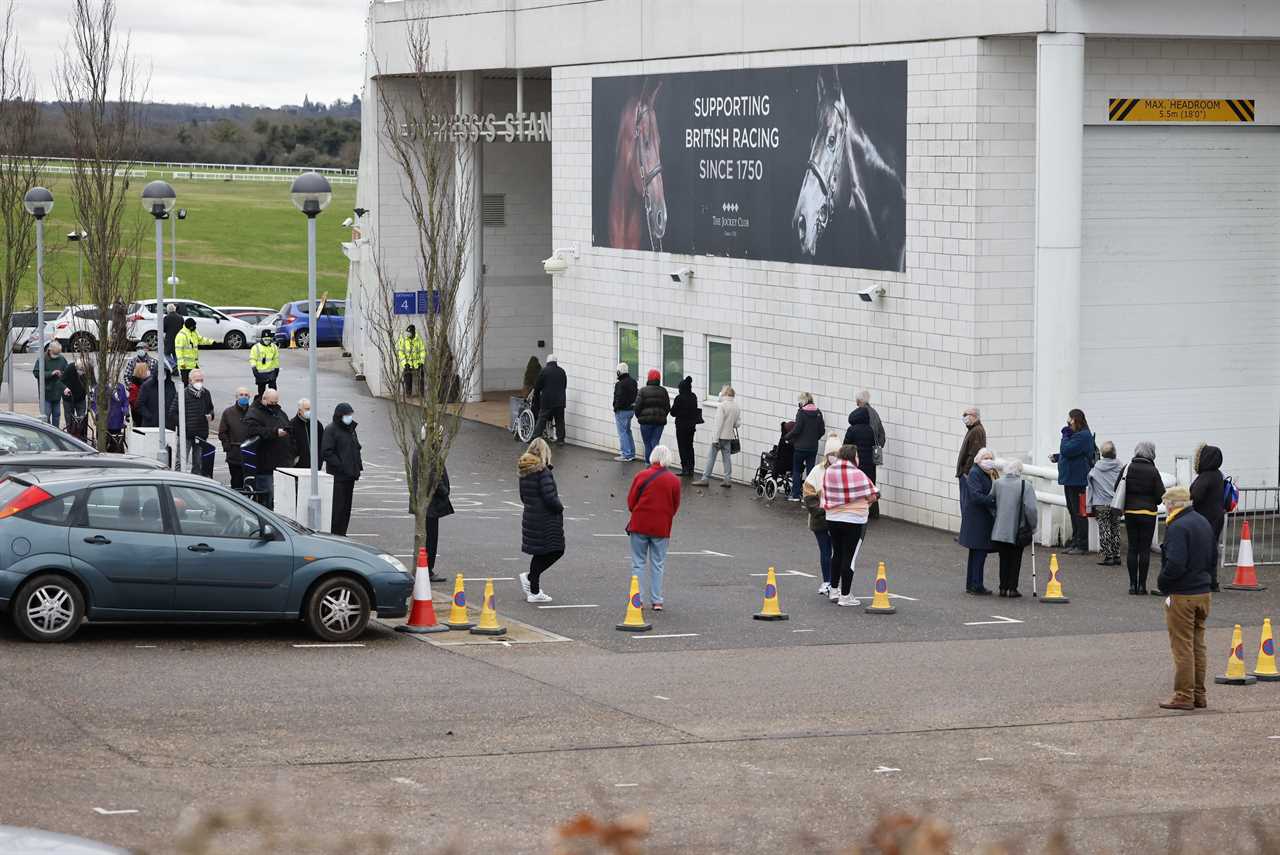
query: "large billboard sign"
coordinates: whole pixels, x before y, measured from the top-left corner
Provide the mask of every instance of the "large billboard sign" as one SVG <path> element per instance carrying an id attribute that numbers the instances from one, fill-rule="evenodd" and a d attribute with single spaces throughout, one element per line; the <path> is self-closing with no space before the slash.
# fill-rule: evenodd
<path id="1" fill-rule="evenodd" d="M 904 271 L 907 68 L 905 61 L 594 78 L 592 100 L 592 209 L 594 246 Z"/>

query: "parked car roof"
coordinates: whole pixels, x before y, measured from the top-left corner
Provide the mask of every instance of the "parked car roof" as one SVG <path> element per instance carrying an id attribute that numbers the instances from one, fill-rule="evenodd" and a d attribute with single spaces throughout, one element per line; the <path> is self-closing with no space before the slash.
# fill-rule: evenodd
<path id="1" fill-rule="evenodd" d="M 0 476 L 18 472 L 49 469 L 78 469 L 99 471 L 105 469 L 154 470 L 165 468 L 158 460 L 136 455 L 106 454 L 94 451 L 46 451 L 38 453 L 22 453 L 0 454 Z"/>

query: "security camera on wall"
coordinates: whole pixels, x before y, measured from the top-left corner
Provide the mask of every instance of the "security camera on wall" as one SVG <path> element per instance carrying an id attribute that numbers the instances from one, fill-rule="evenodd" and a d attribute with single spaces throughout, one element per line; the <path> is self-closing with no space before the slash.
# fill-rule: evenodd
<path id="1" fill-rule="evenodd" d="M 886 290 L 884 286 L 880 285 L 876 285 L 858 291 L 859 298 L 862 302 L 871 303 L 885 296 Z"/>
<path id="2" fill-rule="evenodd" d="M 677 270 L 669 274 L 671 281 L 680 284 L 689 284 L 694 274 L 693 269 L 685 267 Z"/>
<path id="3" fill-rule="evenodd" d="M 566 256 L 570 256 L 575 260 L 579 258 L 579 252 L 576 246 L 557 248 L 550 257 L 542 261 L 544 272 L 548 275 L 556 276 L 565 273 L 569 266 Z"/>

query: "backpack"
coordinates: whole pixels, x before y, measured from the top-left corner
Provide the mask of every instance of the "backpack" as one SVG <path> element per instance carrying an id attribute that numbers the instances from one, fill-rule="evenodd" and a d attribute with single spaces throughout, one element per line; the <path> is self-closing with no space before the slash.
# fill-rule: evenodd
<path id="1" fill-rule="evenodd" d="M 1239 496 L 1239 489 L 1234 483 L 1231 477 L 1224 478 L 1223 503 L 1226 512 L 1234 512 L 1238 506 Z"/>

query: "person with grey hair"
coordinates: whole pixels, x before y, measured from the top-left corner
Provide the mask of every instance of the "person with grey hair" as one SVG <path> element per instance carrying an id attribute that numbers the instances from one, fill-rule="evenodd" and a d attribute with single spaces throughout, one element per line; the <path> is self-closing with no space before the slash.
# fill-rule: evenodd
<path id="1" fill-rule="evenodd" d="M 878 413 L 870 404 L 870 392 L 864 389 L 858 392 L 855 401 L 855 410 L 849 414 L 849 425 L 854 425 L 854 412 L 860 409 L 865 410 L 874 437 L 873 456 L 873 463 L 878 466 L 883 462 L 883 449 L 886 444 L 886 437 L 882 421 Z"/>
<path id="2" fill-rule="evenodd" d="M 1131 595 L 1151 594 L 1159 595 L 1158 589 L 1152 588 L 1149 593 L 1147 586 L 1152 545 L 1157 525 L 1158 510 L 1165 490 L 1162 477 L 1155 464 L 1156 450 L 1154 444 L 1148 441 L 1141 441 L 1136 444 L 1133 458 L 1122 472 L 1121 479 L 1125 486 L 1124 517 L 1128 543 L 1127 564 Z"/>
<path id="3" fill-rule="evenodd" d="M 56 427 L 60 426 L 62 405 L 65 399 L 68 405 L 67 416 L 68 423 L 72 415 L 70 404 L 70 392 L 67 383 L 70 366 L 63 354 L 61 344 L 55 340 L 47 344 L 43 368 L 43 377 L 40 373 L 41 362 L 37 360 L 31 372 L 41 385 L 43 406 L 42 417 Z"/>
<path id="4" fill-rule="evenodd" d="M 783 437 L 793 445 L 792 486 L 789 501 L 800 502 L 803 481 L 815 464 L 819 444 L 825 432 L 824 416 L 814 402 L 810 392 L 801 392 L 798 398 L 798 408 L 792 429 Z"/>
<path id="5" fill-rule="evenodd" d="M 1120 543 L 1120 513 L 1110 506 L 1123 469 L 1117 458 L 1115 444 L 1109 440 L 1100 446 L 1100 456 L 1089 472 L 1086 493 L 1086 506 L 1090 509 L 1098 524 L 1102 560 L 1098 562 L 1099 566 L 1119 566 L 1121 562 L 1119 557 Z"/>
<path id="6" fill-rule="evenodd" d="M 631 517 L 626 529 L 629 536 L 633 575 L 638 577 L 642 600 L 649 602 L 654 611 L 662 611 L 664 607 L 663 582 L 668 547 L 674 518 L 680 508 L 681 486 L 678 478 L 668 469 L 673 457 L 671 450 L 663 445 L 658 445 L 651 451 L 649 467 L 637 473 L 629 489 L 627 504 Z"/>
<path id="7" fill-rule="evenodd" d="M 631 427 L 638 391 L 637 381 L 631 376 L 627 362 L 619 362 L 615 369 L 617 378 L 613 394 L 613 410 L 616 428 L 619 439 L 620 454 L 613 459 L 620 462 L 631 462 L 635 460 L 635 445 Z"/>
<path id="8" fill-rule="evenodd" d="M 165 306 L 166 313 L 163 319 L 163 355 L 169 362 L 171 368 L 176 367 L 176 337 L 183 327 L 183 318 L 178 312 L 175 304 L 170 303 Z"/>
<path id="9" fill-rule="evenodd" d="M 1013 598 L 1022 597 L 1018 589 L 1020 571 L 1025 548 L 1032 542 L 1038 523 L 1038 510 L 1035 490 L 1023 478 L 1023 463 L 1017 459 L 1002 462 L 1001 474 L 984 500 L 994 517 L 991 540 L 999 559 L 999 571 L 1000 581 L 999 596 Z"/>
<path id="10" fill-rule="evenodd" d="M 962 415 L 962 421 L 966 428 L 966 433 L 958 456 L 955 476 L 961 480 L 968 474 L 976 458 L 978 451 L 986 446 L 987 440 L 985 429 L 981 422 L 979 409 L 975 405 L 965 409 Z"/>
<path id="11" fill-rule="evenodd" d="M 988 507 L 988 500 L 996 475 L 994 452 L 983 446 L 974 456 L 973 465 L 960 481 L 961 524 L 958 539 L 959 544 L 968 550 L 966 585 L 966 593 L 979 596 L 991 595 L 991 591 L 985 588 L 984 579 L 985 560 L 993 547 L 991 538 L 994 521 Z"/>
<path id="12" fill-rule="evenodd" d="M 1161 568 L 1158 578 L 1159 591 L 1166 596 L 1166 623 L 1175 666 L 1174 695 L 1169 701 L 1159 704 L 1162 709 L 1189 710 L 1207 707 L 1205 624 L 1210 611 L 1212 575 L 1216 559 L 1216 541 L 1212 524 L 1193 508 L 1190 492 L 1186 487 L 1176 486 L 1163 493 L 1162 499 L 1168 513 L 1161 553 Z"/>
<path id="13" fill-rule="evenodd" d="M 691 482 L 691 486 L 708 486 L 713 476 L 717 454 L 723 458 L 724 472 L 721 486 L 726 489 L 732 487 L 732 457 L 734 446 L 738 441 L 738 432 L 741 422 L 741 410 L 736 400 L 735 390 L 727 384 L 722 387 L 718 397 L 717 414 L 707 460 L 702 477 L 698 480 Z"/>
<path id="14" fill-rule="evenodd" d="M 548 422 L 554 421 L 556 436 L 556 445 L 564 445 L 566 441 L 565 409 L 567 402 L 567 375 L 559 365 L 556 354 L 549 354 L 535 384 L 534 391 L 538 414 L 533 436 L 542 437 Z"/>
<path id="15" fill-rule="evenodd" d="M 304 397 L 298 400 L 295 416 L 290 419 L 288 425 L 291 449 L 294 455 L 292 465 L 301 468 L 310 468 L 310 424 L 312 416 L 312 406 L 310 400 Z M 325 427 L 321 421 L 317 426 L 317 439 L 322 445 Z"/>
<path id="16" fill-rule="evenodd" d="M 205 388 L 203 370 L 194 367 L 189 374 L 189 384 L 180 395 L 186 395 L 183 409 L 185 442 L 190 464 L 190 473 L 212 476 L 205 471 L 204 459 L 205 449 L 214 416 L 214 406 L 209 390 Z M 166 399 L 169 421 L 176 425 L 179 413 L 179 398 L 175 395 L 172 399 Z"/>

